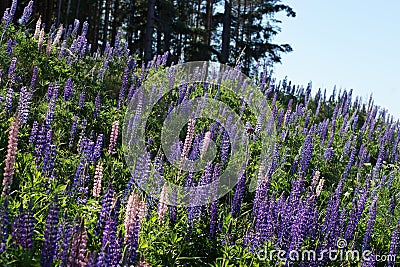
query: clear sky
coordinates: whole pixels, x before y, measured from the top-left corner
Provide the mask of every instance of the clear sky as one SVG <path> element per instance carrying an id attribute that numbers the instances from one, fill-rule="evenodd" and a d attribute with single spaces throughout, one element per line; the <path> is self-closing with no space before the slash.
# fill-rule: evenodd
<path id="1" fill-rule="evenodd" d="M 312 80 L 314 93 L 321 88 L 331 92 L 334 86 L 345 89 L 353 89 L 354 100 L 356 95 L 362 96 L 365 103 L 372 92 L 376 104 L 385 108 L 396 118 L 400 118 L 400 0 L 383 0 L 379 1 L 363 0 L 337 0 L 333 1 L 321 0 L 285 0 L 284 3 L 292 7 L 297 13 L 296 18 L 287 18 L 282 14 L 275 17 L 282 20 L 281 27 L 283 31 L 275 37 L 274 42 L 291 44 L 294 52 L 282 55 L 282 64 L 276 64 L 273 76 L 280 80 L 287 76 L 289 80 L 297 84 L 306 86 L 308 82 Z"/>

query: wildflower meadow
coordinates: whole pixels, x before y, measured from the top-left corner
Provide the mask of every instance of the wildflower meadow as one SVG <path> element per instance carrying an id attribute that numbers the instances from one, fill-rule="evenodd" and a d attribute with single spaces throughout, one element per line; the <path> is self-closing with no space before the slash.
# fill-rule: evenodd
<path id="1" fill-rule="evenodd" d="M 400 211 L 397 204 L 400 190 L 400 122 L 381 107 L 376 106 L 373 99 L 363 99 L 353 94 L 352 90 L 334 90 L 332 95 L 321 89 L 314 90 L 311 83 L 305 87 L 293 84 L 287 80 L 279 82 L 269 75 L 269 68 L 260 63 L 253 66 L 250 79 L 241 74 L 240 62 L 230 67 L 218 66 L 214 83 L 211 72 L 205 75 L 201 66 L 215 66 L 204 62 L 190 75 L 181 75 L 178 71 L 183 62 L 167 64 L 169 53 L 155 56 L 147 65 L 129 51 L 122 31 L 118 32 L 114 42 L 94 51 L 87 39 L 89 23 L 76 20 L 70 25 L 55 27 L 46 32 L 39 17 L 31 18 L 33 1 L 25 8 L 22 18 L 14 18 L 16 4 L 12 5 L 4 14 L 0 26 L 0 233 L 0 266 L 366 266 L 399 266 L 398 252 L 400 229 Z M 185 122 L 176 119 L 178 107 L 189 116 Z M 164 137 L 173 140 L 165 147 Z M 165 120 L 172 125 L 166 131 Z M 231 90 L 229 86 L 243 89 Z"/>

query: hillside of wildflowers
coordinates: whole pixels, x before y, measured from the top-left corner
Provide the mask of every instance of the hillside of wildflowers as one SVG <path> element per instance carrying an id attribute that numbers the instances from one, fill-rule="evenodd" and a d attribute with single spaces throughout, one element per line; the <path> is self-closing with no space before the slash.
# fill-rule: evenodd
<path id="1" fill-rule="evenodd" d="M 334 91 L 331 96 L 320 90 L 313 96 L 310 83 L 307 87 L 297 86 L 285 80 L 278 84 L 264 71 L 255 73 L 251 80 L 264 97 L 263 105 L 271 109 L 271 113 L 253 114 L 245 104 L 246 99 L 232 95 L 228 90 L 200 84 L 193 86 L 182 85 L 160 99 L 149 118 L 146 130 L 146 153 L 141 154 L 133 166 L 127 165 L 122 138 L 124 118 L 131 99 L 141 93 L 143 82 L 157 72 L 171 67 L 166 65 L 168 53 L 157 56 L 146 65 L 127 49 L 123 34 L 119 33 L 114 44 L 107 44 L 104 50 L 93 51 L 86 39 L 88 24 L 77 20 L 68 27 L 54 27 L 48 32 L 44 31 L 40 18 L 31 18 L 31 4 L 17 23 L 12 23 L 15 10 L 11 7 L 3 16 L 0 27 L 0 210 L 0 266 L 398 266 L 399 224 L 400 213 L 397 203 L 399 197 L 400 123 L 383 108 L 376 106 L 372 98 L 365 102 L 349 90 Z M 211 98 L 229 103 L 246 125 L 243 137 L 250 140 L 250 156 L 237 174 L 237 183 L 229 193 L 207 205 L 182 207 L 166 204 L 173 195 L 163 193 L 159 199 L 142 191 L 135 183 L 155 175 L 150 166 L 154 165 L 159 176 L 189 187 L 207 184 L 217 180 L 227 166 L 232 148 L 227 131 L 220 123 L 203 118 L 190 120 L 178 133 L 180 141 L 170 150 L 177 155 L 194 160 L 202 157 L 210 141 L 215 143 L 217 153 L 202 171 L 180 172 L 168 160 L 160 146 L 160 134 L 164 119 L 175 107 L 205 92 Z M 271 152 L 267 165 L 259 165 L 261 130 L 264 124 L 274 127 Z M 333 256 L 303 259 L 301 253 L 310 249 L 318 255 L 334 250 Z M 339 256 L 350 249 L 369 256 L 356 258 Z M 251 181 L 255 177 L 258 182 L 255 191 L 249 190 Z M 256 71 L 263 66 L 253 66 Z"/>

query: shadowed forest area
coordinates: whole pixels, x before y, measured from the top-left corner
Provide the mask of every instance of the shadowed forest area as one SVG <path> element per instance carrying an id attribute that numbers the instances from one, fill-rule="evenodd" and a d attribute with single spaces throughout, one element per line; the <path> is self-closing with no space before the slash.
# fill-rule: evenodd
<path id="1" fill-rule="evenodd" d="M 289 16 L 294 17 L 295 13 L 290 7 L 276 0 L 259 1 L 241 0 L 188 0 L 184 1 L 168 0 L 42 0 L 36 2 L 33 8 L 33 18 L 41 17 L 46 31 L 56 31 L 61 24 L 65 31 L 72 31 L 75 19 L 89 22 L 89 28 L 87 38 L 94 52 L 99 48 L 104 49 L 107 43 L 114 44 L 119 32 L 126 38 L 129 50 L 146 62 L 150 61 L 154 56 L 169 52 L 168 63 L 180 61 L 211 60 L 233 64 L 240 59 L 243 65 L 243 72 L 249 73 L 251 64 L 268 58 L 270 63 L 280 62 L 280 54 L 293 51 L 289 44 L 273 44 L 273 37 L 280 32 L 280 21 L 274 18 L 275 13 L 284 12 Z M 26 0 L 18 0 L 15 18 L 21 17 L 24 7 L 30 2 Z M 4 12 L 6 8 L 11 6 L 11 0 L 2 0 L 0 4 L 0 13 Z"/>

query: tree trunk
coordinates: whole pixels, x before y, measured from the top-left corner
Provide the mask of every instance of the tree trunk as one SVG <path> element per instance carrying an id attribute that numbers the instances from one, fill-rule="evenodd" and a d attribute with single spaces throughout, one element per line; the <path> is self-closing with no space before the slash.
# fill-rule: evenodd
<path id="1" fill-rule="evenodd" d="M 223 24 L 222 41 L 221 62 L 222 63 L 227 63 L 229 58 L 230 37 L 231 14 L 231 0 L 225 0 L 225 7 L 223 19 Z"/>
<path id="2" fill-rule="evenodd" d="M 66 24 L 66 28 L 68 31 L 69 16 L 71 4 L 71 0 L 68 0 L 67 8 L 66 13 L 66 18 L 65 22 Z"/>
<path id="3" fill-rule="evenodd" d="M 198 0 L 197 5 L 197 12 L 196 16 L 197 16 L 195 20 L 196 21 L 195 24 L 196 25 L 195 28 L 198 29 L 200 24 L 201 14 L 201 2 L 203 1 L 199 0 Z M 198 34 L 196 30 L 195 35 L 194 42 L 197 43 L 198 41 Z M 194 14 L 193 15 L 194 17 Z"/>
<path id="4" fill-rule="evenodd" d="M 209 60 L 210 58 L 210 53 L 211 35 L 212 16 L 213 12 L 213 0 L 207 0 L 206 5 L 206 26 L 204 40 L 206 48 L 207 46 L 207 51 L 206 60 Z"/>
<path id="5" fill-rule="evenodd" d="M 162 25 L 158 24 L 157 29 L 157 46 L 156 44 L 157 49 L 157 53 L 158 55 L 162 54 L 162 31 L 161 26 Z"/>
<path id="6" fill-rule="evenodd" d="M 243 0 L 239 0 L 238 2 L 237 11 L 237 21 L 235 29 L 235 56 L 237 56 L 238 57 L 240 52 L 239 37 L 240 26 L 242 21 L 241 10 L 241 1 Z"/>
<path id="7" fill-rule="evenodd" d="M 115 43 L 115 39 L 117 34 L 118 23 L 119 19 L 119 12 L 118 12 L 120 4 L 120 0 L 115 0 L 113 14 L 112 32 L 111 43 L 113 44 Z"/>
<path id="8" fill-rule="evenodd" d="M 80 0 L 77 0 L 76 8 L 75 13 L 75 19 L 79 19 L 79 14 L 80 4 Z"/>
<path id="9" fill-rule="evenodd" d="M 103 29 L 103 41 L 102 39 L 103 45 L 103 50 L 105 47 L 107 42 L 108 32 L 109 22 L 110 4 L 110 0 L 106 0 L 106 6 L 104 22 Z"/>
<path id="10" fill-rule="evenodd" d="M 93 44 L 93 50 L 96 51 L 98 47 L 99 32 L 100 18 L 100 9 L 99 0 L 96 0 L 95 2 L 94 9 L 95 9 L 94 13 L 93 22 L 90 23 L 89 25 L 90 25 L 92 29 L 92 33 L 90 35 L 92 40 L 91 41 Z"/>
<path id="11" fill-rule="evenodd" d="M 58 0 L 57 9 L 57 13 L 56 26 L 58 27 L 60 23 L 61 9 L 62 4 L 62 0 Z"/>
<path id="12" fill-rule="evenodd" d="M 155 0 L 148 0 L 148 6 L 147 21 L 145 30 L 144 51 L 144 59 L 145 63 L 149 62 L 152 58 L 152 54 L 153 34 L 153 30 L 155 11 Z"/>
<path id="13" fill-rule="evenodd" d="M 133 37 L 132 39 L 133 31 L 132 27 L 133 23 L 133 17 L 135 4 L 135 0 L 130 0 L 128 16 L 128 21 L 127 34 L 127 38 L 128 46 L 131 52 L 133 49 Z"/>

